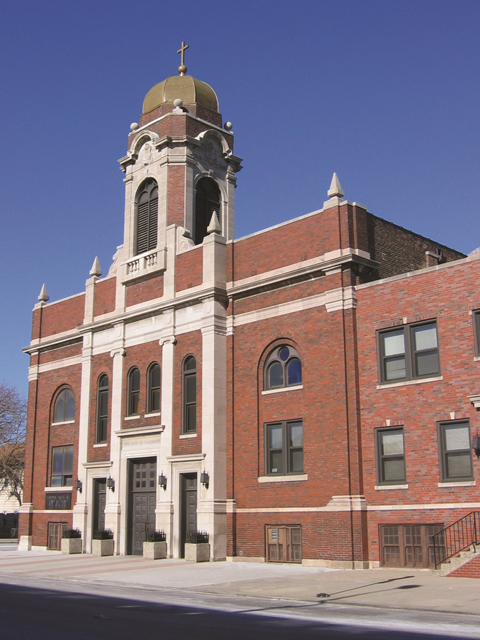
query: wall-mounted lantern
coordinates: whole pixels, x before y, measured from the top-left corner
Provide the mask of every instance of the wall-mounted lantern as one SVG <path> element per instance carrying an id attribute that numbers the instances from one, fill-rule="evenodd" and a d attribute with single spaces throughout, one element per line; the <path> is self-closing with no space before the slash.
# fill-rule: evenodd
<path id="1" fill-rule="evenodd" d="M 109 477 L 110 478 L 107 478 L 106 484 L 107 488 L 111 490 L 113 492 L 115 489 L 115 482 L 113 478 Z"/>
<path id="2" fill-rule="evenodd" d="M 158 478 L 158 483 L 161 488 L 165 491 L 167 487 L 167 477 L 163 474 L 163 470 L 162 472 Z"/>
<path id="3" fill-rule="evenodd" d="M 472 441 L 472 449 L 474 450 L 477 457 L 478 459 L 480 456 L 480 437 L 477 432 L 477 435 L 473 436 Z"/>
<path id="4" fill-rule="evenodd" d="M 209 486 L 209 474 L 204 470 L 201 474 L 200 478 L 200 482 L 207 490 Z"/>
<path id="5" fill-rule="evenodd" d="M 82 491 L 82 482 L 80 479 L 76 479 L 74 486 L 77 491 L 81 493 Z"/>

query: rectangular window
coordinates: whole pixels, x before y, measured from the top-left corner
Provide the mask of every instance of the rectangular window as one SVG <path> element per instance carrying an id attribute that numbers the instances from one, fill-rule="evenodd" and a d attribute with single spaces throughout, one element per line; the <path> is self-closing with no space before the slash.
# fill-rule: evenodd
<path id="1" fill-rule="evenodd" d="M 266 469 L 268 475 L 276 475 L 299 474 L 303 473 L 303 423 L 300 421 L 285 421 L 266 425 Z"/>
<path id="2" fill-rule="evenodd" d="M 441 481 L 452 482 L 470 481 L 474 479 L 473 474 L 471 447 L 470 430 L 468 421 L 461 421 L 459 422 L 447 422 L 438 424 L 439 434 L 440 464 Z"/>
<path id="3" fill-rule="evenodd" d="M 73 454 L 73 445 L 60 447 L 52 447 L 52 461 L 51 484 L 52 487 L 61 486 L 72 486 Z"/>
<path id="4" fill-rule="evenodd" d="M 403 428 L 398 428 L 394 429 L 376 429 L 376 436 L 377 464 L 377 476 L 378 484 L 401 484 L 406 482 L 405 454 L 404 447 L 404 437 Z"/>
<path id="5" fill-rule="evenodd" d="M 477 357 L 480 357 L 480 310 L 475 310 L 477 311 L 473 311 L 473 321 L 474 329 L 475 349 L 475 353 Z"/>
<path id="6" fill-rule="evenodd" d="M 440 373 L 438 342 L 436 320 L 421 324 L 407 325 L 402 327 L 378 332 L 379 379 L 383 383 L 392 383 L 434 376 Z"/>

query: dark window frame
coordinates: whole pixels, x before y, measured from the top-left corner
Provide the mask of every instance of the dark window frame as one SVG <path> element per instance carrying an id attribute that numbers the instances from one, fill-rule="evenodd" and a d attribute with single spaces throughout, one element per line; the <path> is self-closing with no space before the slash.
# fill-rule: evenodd
<path id="1" fill-rule="evenodd" d="M 154 362 L 149 365 L 147 372 L 147 413 L 156 413 L 160 412 L 161 400 L 160 396 L 161 384 L 161 368 L 158 362 Z M 153 373 L 158 366 L 158 375 L 159 381 L 158 386 L 153 384 L 152 377 L 153 379 Z M 155 402 L 155 397 L 157 397 L 157 402 Z M 154 395 L 158 392 L 158 396 Z M 154 405 L 158 404 L 158 406 Z"/>
<path id="2" fill-rule="evenodd" d="M 299 386 L 303 384 L 302 361 L 299 353 L 294 347 L 288 344 L 281 344 L 272 349 L 265 361 L 264 368 L 264 381 L 263 386 L 264 390 L 274 390 Z M 289 383 L 288 379 L 289 375 L 289 368 L 293 361 L 298 361 L 300 364 L 300 381 Z M 282 369 L 282 382 L 279 384 L 272 385 L 271 372 L 274 365 Z M 280 356 L 280 352 L 284 349 L 289 349 L 289 354 L 284 361 Z"/>
<path id="3" fill-rule="evenodd" d="M 127 375 L 127 417 L 139 416 L 140 384 L 140 372 L 137 366 L 133 366 L 129 371 Z"/>
<path id="4" fill-rule="evenodd" d="M 439 461 L 440 471 L 440 481 L 450 483 L 475 481 L 473 465 L 471 443 L 471 433 L 469 420 L 463 419 L 458 420 L 442 421 L 437 422 L 438 438 Z M 468 440 L 464 449 L 447 449 L 446 434 L 447 427 L 461 427 L 465 425 L 468 429 Z M 458 456 L 468 457 L 469 464 L 469 468 L 468 472 L 458 475 L 453 475 L 449 470 L 449 459 Z"/>
<path id="5" fill-rule="evenodd" d="M 431 320 L 396 326 L 377 331 L 377 355 L 379 380 L 381 384 L 400 384 L 409 381 L 427 379 L 441 375 L 440 354 L 440 350 L 437 319 L 431 319 Z M 388 356 L 385 352 L 385 337 L 395 334 L 403 333 L 404 339 L 404 349 L 403 356 L 405 364 L 405 375 L 400 377 L 395 377 L 389 378 L 386 369 L 386 363 L 395 360 L 402 360 L 402 353 Z M 415 349 L 415 331 L 427 327 L 434 327 L 436 332 L 436 347 L 427 349 Z M 437 367 L 436 371 L 432 371 L 425 374 L 418 373 L 417 365 L 419 354 L 426 355 L 431 355 L 435 354 L 437 359 Z"/>
<path id="6" fill-rule="evenodd" d="M 276 421 L 270 422 L 265 424 L 264 442 L 265 442 L 265 475 L 274 477 L 279 476 L 295 476 L 304 474 L 304 426 L 303 419 L 290 419 L 292 420 Z M 302 425 L 302 447 L 290 445 L 290 427 L 296 425 Z M 271 445 L 271 432 L 274 427 L 282 427 L 282 448 L 273 448 Z M 302 451 L 302 469 L 292 469 L 291 453 L 297 451 Z M 282 467 L 280 471 L 272 471 L 271 454 L 277 452 L 281 453 Z"/>
<path id="7" fill-rule="evenodd" d="M 480 358 L 480 310 L 475 310 L 472 312 L 473 320 L 474 335 L 475 349 L 475 356 Z"/>
<path id="8" fill-rule="evenodd" d="M 95 440 L 95 444 L 107 443 L 109 411 L 109 379 L 107 374 L 101 374 L 98 379 L 97 384 L 97 402 L 96 419 Z M 106 406 L 106 411 L 102 412 L 102 406 Z M 106 385 L 102 384 L 106 381 Z"/>
<path id="9" fill-rule="evenodd" d="M 75 421 L 75 414 L 76 408 L 75 397 L 72 390 L 67 386 L 60 391 L 56 397 L 54 402 L 52 423 L 57 424 Z M 70 395 L 73 400 L 73 417 L 67 417 L 67 412 L 68 400 L 64 397 Z M 59 416 L 56 416 L 58 404 L 61 399 L 63 402 L 63 416 L 61 420 L 55 419 Z"/>
<path id="10" fill-rule="evenodd" d="M 377 471 L 377 484 L 382 486 L 395 485 L 402 485 L 407 483 L 406 466 L 405 441 L 405 434 L 403 426 L 394 426 L 396 427 L 384 428 L 379 428 L 375 430 L 376 461 Z M 383 436 L 386 434 L 394 434 L 397 433 L 401 433 L 403 445 L 403 454 L 385 454 L 383 451 Z M 402 459 L 403 463 L 403 479 L 387 480 L 385 477 L 385 462 Z"/>
<path id="11" fill-rule="evenodd" d="M 73 487 L 73 445 L 66 445 L 62 446 L 51 447 L 51 466 L 50 487 Z M 62 461 L 60 473 L 54 473 L 54 465 L 56 454 L 61 454 Z M 60 479 L 60 483 L 54 481 L 55 477 Z M 71 468 L 65 463 L 67 462 L 71 462 Z M 69 458 L 66 454 L 67 453 L 71 454 Z"/>
<path id="12" fill-rule="evenodd" d="M 153 178 L 149 178 L 140 185 L 135 198 L 135 255 L 139 255 L 146 252 L 154 250 L 157 246 L 158 222 L 158 184 Z"/>
<path id="13" fill-rule="evenodd" d="M 184 359 L 182 363 L 182 434 L 191 434 L 196 433 L 197 429 L 197 363 L 196 359 L 193 355 L 189 354 Z M 194 377 L 195 391 L 195 400 L 188 401 L 187 396 L 187 387 L 193 384 L 189 381 Z M 193 427 L 190 423 L 191 409 L 194 405 L 195 409 L 194 412 L 195 418 Z M 195 365 L 194 369 L 186 367 L 193 361 Z"/>

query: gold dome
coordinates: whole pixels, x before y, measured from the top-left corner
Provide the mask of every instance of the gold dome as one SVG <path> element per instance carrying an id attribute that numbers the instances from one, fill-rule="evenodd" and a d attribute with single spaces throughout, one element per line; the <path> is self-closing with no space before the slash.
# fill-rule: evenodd
<path id="1" fill-rule="evenodd" d="M 177 76 L 171 76 L 156 85 L 150 89 L 145 98 L 143 105 L 143 115 L 150 112 L 163 104 L 173 104 L 174 100 L 181 99 L 184 104 L 191 104 L 195 103 L 218 113 L 218 100 L 214 90 L 206 83 L 187 75 L 181 75 Z"/>

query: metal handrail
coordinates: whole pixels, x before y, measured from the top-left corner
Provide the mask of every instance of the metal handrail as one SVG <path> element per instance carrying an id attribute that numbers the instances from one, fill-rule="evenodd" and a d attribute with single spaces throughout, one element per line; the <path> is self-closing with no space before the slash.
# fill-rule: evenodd
<path id="1" fill-rule="evenodd" d="M 473 511 L 432 536 L 435 567 L 436 568 L 450 558 L 457 555 L 462 551 L 473 546 L 474 550 L 476 545 L 480 545 L 480 511 Z"/>

